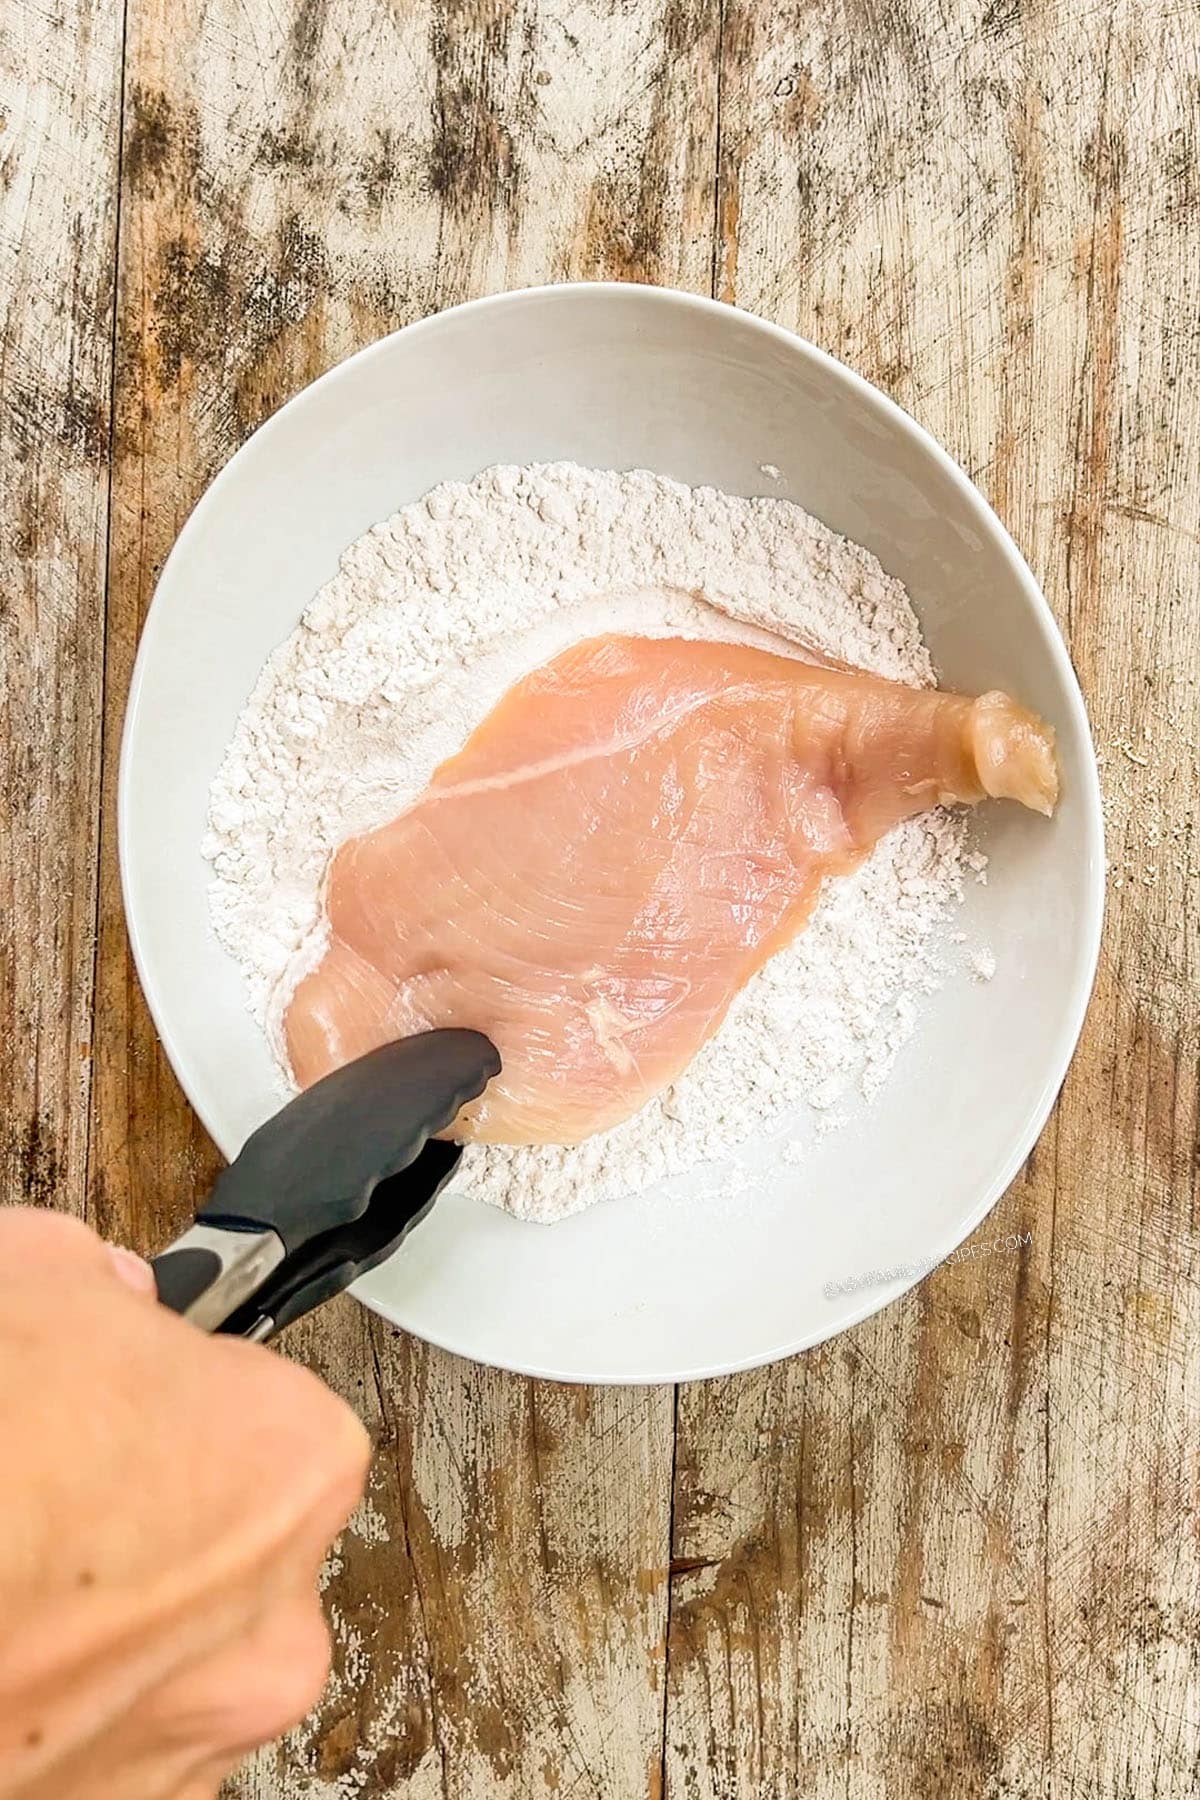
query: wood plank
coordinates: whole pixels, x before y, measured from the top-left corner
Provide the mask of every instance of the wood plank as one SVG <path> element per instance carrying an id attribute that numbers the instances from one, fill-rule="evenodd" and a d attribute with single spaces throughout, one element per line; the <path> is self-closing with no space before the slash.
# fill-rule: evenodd
<path id="1" fill-rule="evenodd" d="M 1069 636 L 1107 766 L 1113 872 L 1104 964 L 1089 1024 L 1054 1124 L 979 1239 L 1031 1232 L 1027 1253 L 956 1263 L 904 1302 L 803 1362 L 680 1395 L 669 1653 L 667 1795 L 693 1799 L 811 1794 L 1182 1796 L 1194 1793 L 1199 1578 L 1194 1520 L 1198 1412 L 1195 1147 L 1197 1122 L 1194 916 L 1200 627 L 1195 585 L 1200 355 L 1192 290 L 1200 249 L 1195 169 L 1196 17 L 1166 4 L 974 6 L 938 14 L 916 4 L 787 9 L 729 0 L 723 35 L 719 284 L 724 296 L 800 329 L 885 386 L 949 446 L 990 495 L 1030 557 Z"/>
<path id="2" fill-rule="evenodd" d="M 631 11 L 621 0 L 482 0 L 380 8 L 368 0 L 286 0 L 263 11 L 224 0 L 130 0 L 118 321 L 118 456 L 115 469 L 106 729 L 106 822 L 114 819 L 115 753 L 136 638 L 161 564 L 183 519 L 215 471 L 260 419 L 322 369 L 383 331 L 471 294 L 571 275 L 659 276 L 703 290 L 711 279 L 717 5 L 664 0 Z M 315 1364 L 372 1419 L 381 1441 L 371 1505 L 345 1540 L 329 1591 L 338 1640 L 336 1681 L 324 1708 L 291 1743 L 262 1753 L 229 1787 L 247 1800 L 323 1800 L 342 1794 L 638 1793 L 659 1781 L 672 1414 L 671 1390 L 585 1394 L 478 1370 L 401 1340 L 344 1302 L 293 1335 L 289 1352 Z M 111 833 L 102 863 L 94 1209 L 100 1223 L 144 1247 L 163 1241 L 186 1215 L 214 1163 L 155 1041 L 127 958 Z"/>
<path id="3" fill-rule="evenodd" d="M 305 1356 L 338 1386 L 353 1367 L 371 1370 L 356 1401 L 379 1444 L 371 1492 L 337 1548 L 328 1595 L 337 1651 L 332 1686 L 317 1714 L 283 1746 L 260 1755 L 228 1789 L 245 1800 L 341 1800 L 341 1795 L 404 1795 L 406 1800 L 511 1794 L 635 1795 L 656 1792 L 660 1774 L 672 1421 L 671 1390 L 571 1388 L 476 1368 L 379 1325 L 346 1304 L 336 1328 L 314 1325 Z"/>
<path id="4" fill-rule="evenodd" d="M 11 0 L 0 15 L 0 1199 L 79 1208 L 85 1182 L 96 886 L 95 871 L 108 485 L 111 318 L 119 130 L 121 23 L 119 10 L 96 0 L 79 0 L 57 9 Z"/>

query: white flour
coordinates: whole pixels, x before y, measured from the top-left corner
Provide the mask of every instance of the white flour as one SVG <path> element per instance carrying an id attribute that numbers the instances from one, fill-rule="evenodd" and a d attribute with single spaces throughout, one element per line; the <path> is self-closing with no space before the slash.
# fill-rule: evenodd
<path id="1" fill-rule="evenodd" d="M 573 642 L 606 630 L 804 645 L 881 674 L 927 686 L 933 673 L 907 594 L 864 549 L 840 539 L 789 501 L 693 490 L 643 471 L 623 474 L 560 464 L 489 469 L 468 484 L 448 483 L 364 534 L 261 673 L 213 785 L 205 852 L 214 869 L 210 908 L 218 938 L 243 968 L 250 1011 L 271 1034 L 296 973 L 320 949 L 320 884 L 329 855 L 346 837 L 395 817 L 513 681 Z M 549 1222 L 602 1198 L 632 1193 L 786 1124 L 800 1103 L 825 1112 L 855 1087 L 872 1095 L 915 1025 L 918 998 L 938 984 L 933 929 L 963 890 L 963 824 L 938 811 L 896 830 L 852 879 L 830 884 L 808 929 L 745 988 L 720 1031 L 676 1084 L 625 1124 L 576 1148 L 469 1149 L 463 1175 L 472 1192 L 519 1215 Z"/>

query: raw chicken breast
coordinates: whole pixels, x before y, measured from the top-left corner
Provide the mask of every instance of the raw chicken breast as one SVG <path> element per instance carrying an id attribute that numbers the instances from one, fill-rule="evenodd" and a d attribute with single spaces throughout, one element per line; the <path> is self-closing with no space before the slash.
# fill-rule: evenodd
<path id="1" fill-rule="evenodd" d="M 515 685 L 409 809 L 390 824 L 344 843 L 332 860 L 325 893 L 331 941 L 320 965 L 296 987 L 284 1027 L 293 1073 L 301 1087 L 385 1041 L 437 1026 L 470 1026 L 489 1034 L 503 1057 L 503 1072 L 457 1122 L 454 1136 L 494 1143 L 570 1143 L 618 1124 L 681 1073 L 750 976 L 807 922 L 824 878 L 852 871 L 893 824 L 937 804 L 1006 796 L 1048 814 L 1058 795 L 1052 733 L 1002 693 L 971 700 L 727 643 L 607 636 L 579 644 Z"/>

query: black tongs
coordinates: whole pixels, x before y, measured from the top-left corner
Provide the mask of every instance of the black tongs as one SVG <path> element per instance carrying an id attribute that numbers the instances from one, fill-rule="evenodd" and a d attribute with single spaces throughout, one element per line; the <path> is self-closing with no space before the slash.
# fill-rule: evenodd
<path id="1" fill-rule="evenodd" d="M 440 1029 L 385 1046 L 334 1072 L 299 1095 L 252 1134 L 234 1162 L 223 1171 L 191 1228 L 153 1261 L 159 1298 L 202 1328 L 263 1341 L 343 1289 L 391 1255 L 428 1211 L 458 1165 L 461 1147 L 435 1135 L 451 1126 L 462 1106 L 480 1095 L 502 1064 L 489 1038 L 470 1030 Z"/>

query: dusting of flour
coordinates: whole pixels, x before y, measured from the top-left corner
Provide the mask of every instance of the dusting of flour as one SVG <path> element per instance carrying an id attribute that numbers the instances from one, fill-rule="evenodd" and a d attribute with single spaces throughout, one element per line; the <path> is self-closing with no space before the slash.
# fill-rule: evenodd
<path id="1" fill-rule="evenodd" d="M 351 547 L 296 629 L 268 661 L 240 718 L 212 790 L 205 853 L 212 865 L 211 916 L 219 940 L 242 968 L 249 1007 L 278 1050 L 280 1010 L 299 972 L 321 949 L 320 887 L 330 853 L 347 837 L 394 818 L 514 681 L 576 641 L 606 631 L 704 638 L 811 649 L 912 685 L 931 685 L 934 673 L 906 592 L 865 549 L 841 539 L 789 501 L 689 488 L 645 471 L 622 473 L 558 464 L 490 468 L 469 483 L 447 483 L 369 531 Z M 959 818 L 937 810 L 892 832 L 855 876 L 829 884 L 807 930 L 746 985 L 722 1027 L 676 1083 L 621 1126 L 575 1147 L 469 1147 L 460 1180 L 476 1195 L 521 1216 L 551 1222 L 600 1199 L 635 1193 L 788 1123 L 803 1102 L 827 1116 L 842 1095 L 876 1092 L 916 1021 L 919 998 L 938 984 L 933 930 L 963 890 L 963 827 Z"/>

